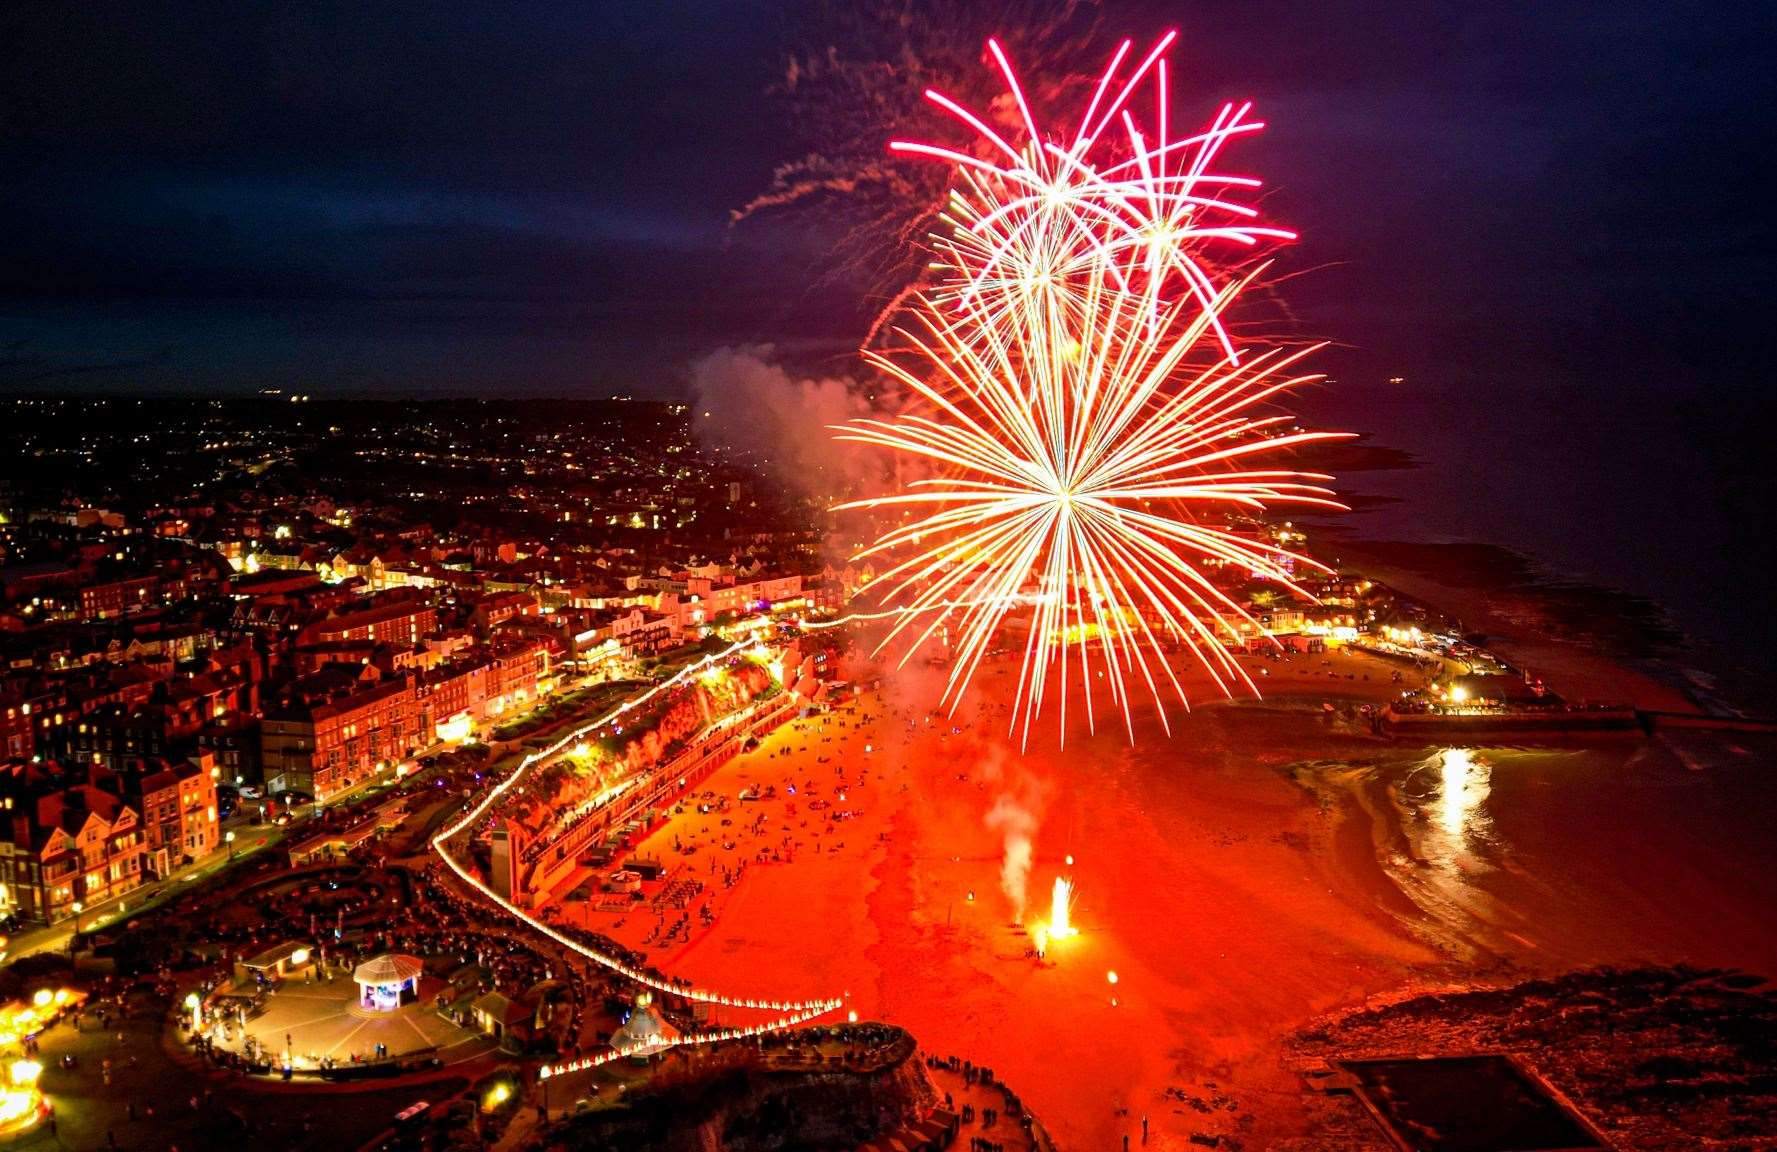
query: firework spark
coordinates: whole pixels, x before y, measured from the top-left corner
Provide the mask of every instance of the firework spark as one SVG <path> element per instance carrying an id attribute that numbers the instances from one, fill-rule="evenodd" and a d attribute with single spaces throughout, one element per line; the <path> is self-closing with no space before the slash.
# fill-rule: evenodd
<path id="1" fill-rule="evenodd" d="M 1251 103 L 1224 105 L 1207 131 L 1177 140 L 1169 138 L 1166 53 L 1175 36 L 1169 32 L 1126 76 L 1120 74 L 1133 42 L 1122 42 L 1065 147 L 1040 130 L 1006 54 L 995 40 L 987 44 L 1019 111 L 1026 142 L 1016 149 L 978 115 L 934 89 L 925 95 L 987 141 L 991 158 L 928 143 L 893 141 L 890 151 L 939 158 L 954 166 L 961 181 L 943 217 L 952 231 L 934 240 L 950 275 L 934 298 L 964 305 L 984 295 L 989 322 L 1025 309 L 1033 296 L 1077 319 L 1082 273 L 1095 263 L 1138 291 L 1151 323 L 1171 290 L 1181 287 L 1210 319 L 1225 356 L 1237 360 L 1237 349 L 1217 316 L 1214 265 L 1205 252 L 1214 241 L 1252 247 L 1266 239 L 1294 240 L 1293 231 L 1257 224 L 1257 209 L 1229 198 L 1235 191 L 1260 187 L 1256 178 L 1209 171 L 1219 152 L 1231 138 L 1263 130 L 1263 122 L 1248 119 Z M 1139 127 L 1127 106 L 1146 80 L 1157 90 L 1155 128 L 1151 137 Z M 1089 160 L 1101 143 L 1121 145 L 1120 159 L 1100 167 Z M 1112 125 L 1121 126 L 1124 139 L 1106 140 Z"/>
<path id="2" fill-rule="evenodd" d="M 1301 596 L 1291 569 L 1314 562 L 1236 530 L 1233 522 L 1278 504 L 1340 508 L 1320 474 L 1257 466 L 1256 457 L 1341 434 L 1299 431 L 1266 407 L 1278 394 L 1319 377 L 1295 371 L 1310 349 L 1240 354 L 1222 319 L 1262 268 L 1223 278 L 1208 246 L 1291 237 L 1215 190 L 1256 186 L 1256 180 L 1212 174 L 1208 167 L 1227 139 L 1257 128 L 1244 106 L 1226 106 L 1207 131 L 1177 141 L 1168 137 L 1164 61 L 1168 35 L 1126 75 L 1119 75 L 1130 44 L 1118 51 L 1070 138 L 1042 133 L 1003 50 L 988 43 L 1019 110 L 1025 138 L 1015 146 L 977 115 L 934 91 L 927 96 L 987 138 L 994 158 L 932 145 L 897 143 L 896 151 L 939 157 L 956 171 L 947 233 L 935 241 L 941 284 L 912 307 L 912 323 L 897 326 L 904 348 L 864 355 L 924 404 L 915 412 L 839 425 L 839 438 L 881 447 L 924 465 L 926 477 L 893 494 L 840 506 L 914 514 L 887 531 L 859 556 L 896 558 L 872 587 L 900 610 L 882 645 L 905 641 L 904 660 L 944 633 L 955 654 L 943 699 L 954 709 L 993 644 L 1016 622 L 1027 626 L 1013 725 L 1023 740 L 1053 690 L 1064 730 L 1073 673 L 1093 724 L 1092 678 L 1103 677 L 1133 739 L 1132 692 L 1144 689 L 1166 721 L 1166 698 L 1189 704 L 1173 661 L 1179 652 L 1207 669 L 1223 692 L 1252 683 L 1227 650 L 1240 621 L 1259 627 L 1213 577 L 1218 567 L 1275 582 Z M 1146 83 L 1158 91 L 1156 129 L 1145 134 L 1128 107 Z"/>

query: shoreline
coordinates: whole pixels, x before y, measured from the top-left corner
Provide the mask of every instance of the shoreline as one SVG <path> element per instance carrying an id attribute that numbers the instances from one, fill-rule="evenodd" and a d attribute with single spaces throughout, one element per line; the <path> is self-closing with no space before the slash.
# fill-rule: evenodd
<path id="1" fill-rule="evenodd" d="M 1554 749 L 1383 740 L 1326 717 L 1321 702 L 1383 700 L 1398 691 L 1382 658 L 1340 650 L 1288 658 L 1244 657 L 1267 692 L 1265 700 L 1213 701 L 1175 719 L 1170 740 L 1151 717 L 1139 717 L 1133 747 L 1121 730 L 1071 731 L 1063 748 L 1047 732 L 1023 753 L 1005 737 L 1007 676 L 985 668 L 980 690 L 953 719 L 932 714 L 918 673 L 829 712 L 791 722 L 721 769 L 704 785 L 722 797 L 771 784 L 776 797 L 709 814 L 681 812 L 633 851 L 668 861 L 673 874 L 712 881 L 685 916 L 712 915 L 683 944 L 649 945 L 641 936 L 680 913 L 613 915 L 582 903 L 576 917 L 628 944 L 652 946 L 673 974 L 750 993 L 844 992 L 858 1016 L 906 1027 L 928 1052 L 962 1054 L 1011 1082 L 1063 1148 L 1110 1147 L 1145 1111 L 1163 1148 L 1203 1133 L 1256 1149 L 1301 1137 L 1314 1109 L 1288 1059 L 1290 1038 L 1327 1012 L 1444 989 L 1498 983 L 1605 961 L 1724 960 L 1755 969 L 1777 961 L 1775 933 L 1726 910 L 1757 905 L 1757 868 L 1743 865 L 1746 815 L 1768 810 L 1769 778 L 1748 773 L 1755 795 L 1673 764 L 1666 740 Z M 1056 874 L 1073 878 L 1075 935 L 1038 960 L 1027 952 Z M 1013 800 L 1028 812 L 1025 911 L 1018 916 L 1003 874 L 1010 844 L 992 811 Z M 1695 861 L 1696 868 L 1649 873 L 1640 852 Z M 1725 831 L 1727 843 L 1695 856 L 1699 827 Z M 1596 810 L 1600 827 L 1575 837 L 1574 812 Z M 793 842 L 787 862 L 759 861 L 760 851 Z M 717 876 L 745 864 L 732 887 Z"/>
<path id="2" fill-rule="evenodd" d="M 1521 669 L 1536 673 L 1568 700 L 1622 703 L 1644 711 L 1714 715 L 1708 701 L 1699 699 L 1694 685 L 1682 685 L 1683 669 L 1675 663 L 1682 641 L 1657 621 L 1658 609 L 1647 602 L 1602 588 L 1544 581 L 1533 562 L 1519 554 L 1490 545 L 1423 545 L 1394 541 L 1341 540 L 1322 549 L 1338 553 L 1338 561 L 1459 624 L 1465 635 L 1481 634 L 1483 646 Z M 1617 621 L 1614 638 L 1589 632 L 1572 623 L 1576 616 L 1595 614 Z M 1437 566 L 1439 559 L 1460 552 L 1467 562 L 1452 575 Z M 1625 643 L 1640 643 L 1642 652 L 1625 651 Z"/>
<path id="3" fill-rule="evenodd" d="M 718 867 L 746 866 L 734 886 L 709 885 L 710 923 L 656 958 L 677 975 L 757 992 L 845 991 L 852 1011 L 909 1029 L 928 1052 L 964 1054 L 1014 1085 L 1063 1148 L 1110 1147 L 1140 1114 L 1152 1114 L 1162 1147 L 1202 1134 L 1254 1149 L 1302 1137 L 1315 1110 L 1288 1058 L 1292 1037 L 1326 1013 L 1445 989 L 1502 984 L 1598 961 L 1727 955 L 1754 967 L 1769 951 L 1760 930 L 1747 926 L 1717 949 L 1694 924 L 1648 953 L 1620 928 L 1564 920 L 1571 892 L 1551 893 L 1510 859 L 1492 860 L 1437 811 L 1439 738 L 1378 738 L 1328 716 L 1322 705 L 1386 701 L 1398 693 L 1392 662 L 1354 650 L 1242 657 L 1265 697 L 1216 700 L 1191 681 L 1199 706 L 1174 718 L 1170 740 L 1143 714 L 1133 747 L 1115 723 L 1090 736 L 1071 725 L 1064 749 L 1045 731 L 1023 750 L 1005 736 L 1007 668 L 988 666 L 955 718 L 930 713 L 925 690 L 942 669 L 919 666 L 834 712 L 793 722 L 718 771 L 706 785 L 722 796 L 771 783 L 779 799 L 737 806 L 731 830 L 720 816 L 675 818 L 634 849 L 713 881 Z M 1535 666 L 1566 694 L 1575 675 L 1671 709 L 1670 690 L 1570 639 L 1539 650 Z M 1506 753 L 1497 772 L 1516 776 L 1528 767 L 1663 756 L 1666 740 L 1634 740 Z M 1000 875 L 1010 849 L 990 813 L 1007 796 L 1029 810 L 1029 899 L 1019 915 Z M 1046 919 L 1047 885 L 1058 872 L 1074 876 L 1076 937 L 1054 945 L 1046 960 L 1028 955 L 1031 925 Z M 1442 612 L 1464 590 L 1410 579 L 1376 578 Z M 1474 751 L 1478 804 L 1498 738 L 1454 739 Z M 654 917 L 644 914 L 611 935 L 635 945 Z M 1687 916 L 1684 898 L 1662 915 L 1637 909 L 1637 925 Z M 755 862 L 781 835 L 790 860 Z M 1590 845 L 1583 859 L 1608 860 L 1615 846 Z M 1226 1100 L 1206 1113 L 1182 1101 Z"/>

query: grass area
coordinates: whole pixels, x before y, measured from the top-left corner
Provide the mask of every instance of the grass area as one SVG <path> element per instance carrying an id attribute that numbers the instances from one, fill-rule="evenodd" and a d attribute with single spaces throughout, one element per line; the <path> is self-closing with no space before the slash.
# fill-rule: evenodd
<path id="1" fill-rule="evenodd" d="M 614 681 L 579 690 L 536 709 L 522 718 L 496 728 L 492 737 L 502 742 L 521 739 L 543 746 L 550 741 L 544 737 L 552 737 L 577 725 L 596 718 L 639 688 L 640 681 Z"/>

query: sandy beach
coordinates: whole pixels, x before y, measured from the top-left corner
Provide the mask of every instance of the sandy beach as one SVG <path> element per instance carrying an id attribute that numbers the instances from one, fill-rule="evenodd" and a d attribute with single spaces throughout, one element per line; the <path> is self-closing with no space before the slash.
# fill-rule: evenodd
<path id="1" fill-rule="evenodd" d="M 739 995 L 846 994 L 854 1011 L 911 1028 L 928 1050 L 987 1063 L 1026 1097 L 1064 1148 L 1110 1148 L 1150 1116 L 1153 1147 L 1185 1148 L 1192 1132 L 1234 1135 L 1253 1148 L 1301 1131 L 1302 1084 L 1283 1056 L 1284 1039 L 1316 1016 L 1375 996 L 1623 959 L 1691 960 L 1777 969 L 1777 930 L 1743 909 L 1773 907 L 1777 856 L 1756 830 L 1777 804 L 1754 751 L 1716 746 L 1706 772 L 1636 738 L 1594 750 L 1456 750 L 1392 745 L 1325 716 L 1322 700 L 1379 701 L 1400 690 L 1381 660 L 1346 653 L 1248 661 L 1267 698 L 1207 704 L 1174 719 L 1171 739 L 1140 715 L 1133 747 L 1121 730 L 1038 734 L 1022 756 L 1004 735 L 1006 670 L 983 668 L 981 689 L 952 720 L 929 714 L 919 678 L 786 727 L 712 777 L 707 787 L 730 798 L 728 812 L 676 816 L 636 850 L 706 887 L 684 912 L 608 912 L 573 904 L 580 921 L 643 949 L 666 970 Z M 1040 962 L 1029 954 L 1057 875 L 1074 880 L 1076 937 L 1054 942 Z M 1006 862 L 1029 846 L 1022 890 Z M 776 786 L 776 798 L 741 802 L 743 789 Z M 662 944 L 662 930 L 683 916 L 686 929 Z M 1653 836 L 1668 850 L 1643 855 Z"/>

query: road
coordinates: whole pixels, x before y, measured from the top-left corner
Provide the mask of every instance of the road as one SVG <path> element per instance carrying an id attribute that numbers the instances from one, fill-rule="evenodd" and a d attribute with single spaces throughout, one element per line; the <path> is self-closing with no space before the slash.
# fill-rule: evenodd
<path id="1" fill-rule="evenodd" d="M 77 923 L 82 932 L 89 933 L 151 908 L 189 884 L 203 880 L 280 842 L 287 834 L 287 829 L 271 824 L 251 825 L 243 815 L 222 824 L 224 835 L 231 831 L 237 836 L 231 850 L 226 847 L 182 867 L 165 878 L 150 882 L 117 898 L 86 908 L 76 918 L 28 930 L 10 938 L 6 952 L 0 958 L 0 966 L 30 955 L 67 950 Z"/>

